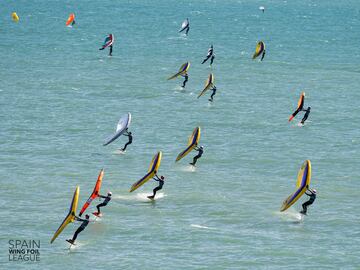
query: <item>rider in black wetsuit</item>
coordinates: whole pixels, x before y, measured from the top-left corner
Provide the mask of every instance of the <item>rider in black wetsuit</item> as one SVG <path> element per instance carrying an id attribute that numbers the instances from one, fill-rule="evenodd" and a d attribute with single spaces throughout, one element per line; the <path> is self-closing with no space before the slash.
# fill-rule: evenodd
<path id="1" fill-rule="evenodd" d="M 189 21 L 187 18 L 188 24 L 188 26 L 187 26 L 185 34 L 188 35 L 189 29 L 190 31 Z"/>
<path id="2" fill-rule="evenodd" d="M 80 225 L 80 226 L 75 232 L 72 239 L 70 239 L 66 240 L 72 244 L 74 244 L 75 241 L 79 233 L 85 229 L 89 222 L 89 215 L 85 215 L 85 218 L 87 219 L 82 219 L 76 216 L 75 215 L 75 220 L 78 221 L 84 222 Z"/>
<path id="3" fill-rule="evenodd" d="M 155 181 L 159 182 L 159 186 L 157 187 L 153 190 L 153 194 L 152 196 L 148 196 L 149 199 L 154 199 L 155 196 L 157 191 L 161 190 L 164 184 L 164 176 L 160 176 L 160 177 L 159 179 L 158 175 L 154 175 L 156 176 L 153 178 Z"/>
<path id="4" fill-rule="evenodd" d="M 310 197 L 310 199 L 309 200 L 302 204 L 302 206 L 303 210 L 299 212 L 302 214 L 306 215 L 307 213 L 307 207 L 312 204 L 313 204 L 314 200 L 315 202 L 317 192 L 316 191 L 315 189 L 312 190 L 308 188 L 306 189 L 311 193 L 306 193 L 306 192 L 304 193 Z"/>
<path id="5" fill-rule="evenodd" d="M 210 63 L 211 66 L 214 60 L 215 56 L 213 49 L 213 45 L 210 45 L 212 46 L 208 49 L 208 53 L 206 57 L 203 61 L 202 64 L 203 64 L 210 58 L 211 58 Z"/>
<path id="6" fill-rule="evenodd" d="M 185 86 L 188 80 L 188 75 L 186 72 L 184 75 L 180 75 L 183 76 L 185 79 L 183 83 L 182 87 L 185 88 Z"/>
<path id="7" fill-rule="evenodd" d="M 108 191 L 107 196 L 104 196 L 99 194 L 100 199 L 101 198 L 104 198 L 105 200 L 104 199 L 103 203 L 97 205 L 96 207 L 98 211 L 97 214 L 98 216 L 101 212 L 100 211 L 100 207 L 106 206 L 109 202 L 111 199 L 112 194 L 113 193 L 109 192 Z"/>
<path id="8" fill-rule="evenodd" d="M 126 131 L 123 135 L 128 137 L 129 139 L 129 140 L 124 146 L 124 147 L 120 150 L 125 151 L 127 146 L 132 143 L 132 138 L 133 140 L 132 134 L 130 131 L 129 133 L 126 129 Z"/>
<path id="9" fill-rule="evenodd" d="M 264 59 L 266 53 L 265 49 L 262 54 L 261 61 Z"/>
<path id="10" fill-rule="evenodd" d="M 211 90 L 213 91 L 210 97 L 209 101 L 211 101 L 212 103 L 213 99 L 213 98 L 216 93 L 217 89 L 215 85 L 214 85 L 212 89 Z"/>
<path id="11" fill-rule="evenodd" d="M 189 19 L 188 18 L 186 19 L 187 23 L 186 27 L 179 31 L 180 32 L 184 32 L 182 31 L 187 30 L 185 32 L 185 36 L 186 34 L 187 36 L 190 29 Z"/>
<path id="12" fill-rule="evenodd" d="M 203 152 L 203 146 L 198 147 L 200 148 L 195 148 L 195 150 L 199 152 L 198 153 L 193 159 L 193 162 L 189 164 L 195 166 L 196 163 L 198 159 L 202 156 Z"/>
<path id="13" fill-rule="evenodd" d="M 301 124 L 305 124 L 304 123 L 307 119 L 310 113 L 311 107 L 308 107 L 305 111 L 304 109 L 305 113 L 305 114 L 302 120 L 301 119 Z"/>
<path id="14" fill-rule="evenodd" d="M 109 56 L 112 56 L 113 47 L 112 43 L 109 47 Z M 112 34 L 109 34 L 108 38 L 109 36 L 109 38 L 113 38 Z M 104 45 L 103 47 L 98 50 L 104 50 L 105 49 Z"/>

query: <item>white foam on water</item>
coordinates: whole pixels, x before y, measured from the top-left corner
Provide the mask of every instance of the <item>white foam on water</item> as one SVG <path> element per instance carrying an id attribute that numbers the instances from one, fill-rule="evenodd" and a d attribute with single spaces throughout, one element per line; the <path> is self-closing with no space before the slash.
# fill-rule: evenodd
<path id="1" fill-rule="evenodd" d="M 65 243 L 69 245 L 69 248 L 67 250 L 70 252 L 75 252 L 83 247 L 84 247 L 88 244 L 85 242 L 81 242 L 77 240 L 75 241 L 75 245 L 71 245 L 71 244 L 67 242 Z"/>
<path id="2" fill-rule="evenodd" d="M 304 215 L 303 215 L 298 212 L 293 208 L 291 208 L 283 212 L 276 212 L 282 219 L 286 221 L 295 222 L 297 223 L 303 221 Z"/>
<path id="3" fill-rule="evenodd" d="M 190 165 L 181 165 L 177 166 L 180 171 L 189 172 L 194 172 L 196 171 L 196 167 L 189 164 Z"/>
<path id="4" fill-rule="evenodd" d="M 147 197 L 152 195 L 152 192 L 149 193 L 138 193 L 127 195 L 118 195 L 113 198 L 116 199 L 130 201 L 149 202 L 154 201 Z M 161 193 L 156 193 L 156 195 L 154 200 L 156 201 L 156 200 L 164 198 L 166 196 L 164 193 L 160 192 Z"/>
<path id="5" fill-rule="evenodd" d="M 122 149 L 118 149 L 114 151 L 113 150 L 113 154 L 119 155 L 123 155 L 126 154 L 126 150 L 124 151 L 120 150 Z"/>
<path id="6" fill-rule="evenodd" d="M 180 86 L 177 86 L 173 88 L 174 91 L 185 92 L 186 91 L 184 87 Z"/>
<path id="7" fill-rule="evenodd" d="M 214 229 L 206 226 L 205 226 L 197 224 L 191 224 L 190 227 L 202 229 Z"/>

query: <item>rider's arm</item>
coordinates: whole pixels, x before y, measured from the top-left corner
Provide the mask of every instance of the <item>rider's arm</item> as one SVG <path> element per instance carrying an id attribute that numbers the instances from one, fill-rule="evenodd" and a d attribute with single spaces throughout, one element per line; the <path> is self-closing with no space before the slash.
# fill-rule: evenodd
<path id="1" fill-rule="evenodd" d="M 77 221 L 81 221 L 81 222 L 85 221 L 85 220 L 76 216 L 75 217 L 76 222 Z"/>

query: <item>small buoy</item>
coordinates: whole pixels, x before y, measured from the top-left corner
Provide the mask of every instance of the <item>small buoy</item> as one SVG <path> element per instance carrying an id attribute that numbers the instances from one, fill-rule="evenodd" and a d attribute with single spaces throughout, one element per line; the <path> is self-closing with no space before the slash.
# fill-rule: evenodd
<path id="1" fill-rule="evenodd" d="M 18 22 L 19 20 L 19 18 L 16 12 L 14 12 L 11 14 L 13 21 Z"/>

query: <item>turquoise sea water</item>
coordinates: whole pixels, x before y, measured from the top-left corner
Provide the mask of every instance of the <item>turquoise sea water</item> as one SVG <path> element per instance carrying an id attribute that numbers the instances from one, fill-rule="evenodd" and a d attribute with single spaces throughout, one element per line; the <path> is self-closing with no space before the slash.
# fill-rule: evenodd
<path id="1" fill-rule="evenodd" d="M 1 178 L 0 269 L 87 269 L 96 267 L 120 269 L 359 269 L 360 239 L 359 231 L 360 151 L 359 91 L 360 81 L 360 7 L 358 1 L 229 1 L 43 1 L 1 1 L 0 6 L 0 124 L 0 172 Z M 71 237 L 80 223 L 70 224 L 52 245 L 49 241 L 67 213 L 75 185 L 80 185 L 79 208 L 90 195 L 101 167 L 105 170 L 102 192 L 113 191 L 113 199 L 104 210 L 104 217 L 89 225 L 78 237 L 78 245 L 69 251 L 66 239 Z M 299 222 L 297 214 L 305 197 L 285 213 L 278 212 L 282 202 L 294 189 L 297 173 L 305 158 L 312 161 L 312 185 L 319 193 L 304 220 Z M 146 198 L 157 184 L 149 182 L 134 193 L 128 193 L 131 184 L 144 175 L 153 155 L 161 149 L 163 158 L 159 173 L 167 178 L 158 200 L 150 204 Z M 9 239 L 41 240 L 40 262 L 9 262 Z M 186 145 L 188 137 L 196 126 L 201 126 L 205 151 L 195 171 L 187 165 L 194 153 L 177 164 L 173 161 Z M 124 156 L 117 153 L 127 140 L 123 137 L 106 147 L 101 144 L 114 131 L 118 118 L 131 111 L 134 140 Z M 297 126 L 302 114 L 289 124 L 287 120 L 295 107 L 302 90 L 306 92 L 305 106 L 311 106 L 311 113 L 304 127 Z M 207 100 L 209 94 L 196 100 L 210 71 L 214 73 L 218 91 L 211 106 Z M 167 77 L 174 73 L 185 61 L 190 61 L 189 80 L 184 92 L 180 90 L 182 79 L 167 81 Z M 115 35 L 113 58 L 98 49 L 109 32 Z M 258 39 L 266 43 L 267 52 L 263 62 L 251 59 Z M 200 64 L 211 42 L 217 55 L 213 67 Z M 182 21 L 189 17 L 191 28 L 188 37 L 177 33 Z M 70 12 L 77 14 L 75 28 L 65 28 L 65 22 Z M 20 18 L 19 24 L 12 22 L 10 15 L 15 10 Z M 266 6 L 265 14 L 258 10 L 259 6 Z M 97 199 L 88 211 L 94 211 Z"/>

